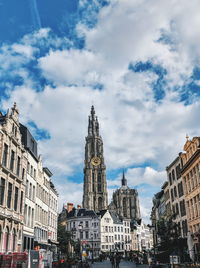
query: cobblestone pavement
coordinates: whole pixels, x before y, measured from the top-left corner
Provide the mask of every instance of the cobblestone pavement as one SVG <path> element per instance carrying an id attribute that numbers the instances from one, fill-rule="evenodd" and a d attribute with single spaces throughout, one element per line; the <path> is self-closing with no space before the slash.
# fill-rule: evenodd
<path id="1" fill-rule="evenodd" d="M 121 260 L 119 267 L 120 268 L 132 268 L 130 267 L 135 268 L 148 268 L 148 265 L 134 265 L 136 264 L 132 262 L 122 261 Z M 110 261 L 106 261 L 102 262 L 94 263 L 92 266 L 92 268 L 112 268 Z"/>

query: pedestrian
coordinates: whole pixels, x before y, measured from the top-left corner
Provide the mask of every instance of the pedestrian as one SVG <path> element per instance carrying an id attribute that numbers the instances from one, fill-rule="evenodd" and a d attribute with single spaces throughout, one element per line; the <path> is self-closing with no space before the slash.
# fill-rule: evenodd
<path id="1" fill-rule="evenodd" d="M 119 263 L 120 265 L 121 258 L 120 254 L 117 254 L 116 259 L 116 268 L 119 268 Z"/>
<path id="2" fill-rule="evenodd" d="M 112 267 L 113 268 L 115 268 L 115 258 L 113 254 L 110 256 L 110 260 Z"/>

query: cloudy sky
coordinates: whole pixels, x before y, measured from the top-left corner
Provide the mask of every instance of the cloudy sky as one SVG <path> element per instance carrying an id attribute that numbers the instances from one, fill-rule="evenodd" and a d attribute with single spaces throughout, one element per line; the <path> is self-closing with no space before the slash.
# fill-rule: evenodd
<path id="1" fill-rule="evenodd" d="M 159 190 L 166 178 L 165 168 L 183 148 L 186 134 L 190 136 L 200 136 L 200 127 L 198 117 L 200 109 L 200 18 L 199 14 L 200 6 L 199 0 L 186 1 L 168 0 L 47 0 L 40 1 L 33 0 L 0 0 L 0 104 L 3 112 L 16 101 L 20 111 L 20 120 L 29 127 L 39 143 L 39 149 L 45 164 L 55 174 L 53 179 L 60 195 L 60 207 L 67 202 L 81 203 L 82 199 L 83 168 L 85 137 L 87 133 L 87 121 L 92 103 L 99 118 L 101 135 L 103 139 L 110 199 L 114 189 L 120 186 L 121 173 L 124 167 L 129 186 L 138 188 L 142 214 L 148 222 L 152 196 Z"/>

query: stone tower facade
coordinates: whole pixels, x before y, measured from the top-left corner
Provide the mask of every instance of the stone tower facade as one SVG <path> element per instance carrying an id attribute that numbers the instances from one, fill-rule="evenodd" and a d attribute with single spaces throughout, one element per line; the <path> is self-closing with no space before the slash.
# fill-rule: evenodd
<path id="1" fill-rule="evenodd" d="M 98 120 L 95 114 L 94 105 L 91 108 L 91 113 L 89 117 L 88 128 L 88 136 L 86 137 L 85 154 L 84 178 L 84 183 L 83 204 L 83 208 L 90 209 L 95 211 L 99 211 L 105 209 L 107 209 L 108 203 L 107 185 L 106 178 L 106 167 L 104 163 L 103 146 L 103 142 L 101 137 L 99 134 L 99 125 Z"/>
<path id="2" fill-rule="evenodd" d="M 113 199 L 110 205 L 109 204 L 109 209 L 116 212 L 121 218 L 131 219 L 132 220 L 136 220 L 136 221 L 141 219 L 139 202 L 138 193 L 136 189 L 132 189 L 127 186 L 127 180 L 125 177 L 124 171 L 123 174 L 121 182 L 122 184 L 120 188 L 116 190 L 113 194 Z"/>

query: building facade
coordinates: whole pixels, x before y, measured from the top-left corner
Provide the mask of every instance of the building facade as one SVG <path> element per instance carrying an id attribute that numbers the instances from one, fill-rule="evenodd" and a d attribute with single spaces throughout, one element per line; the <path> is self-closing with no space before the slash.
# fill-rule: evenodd
<path id="1" fill-rule="evenodd" d="M 114 192 L 113 195 L 112 201 L 109 207 L 111 211 L 115 211 L 120 217 L 127 219 L 135 220 L 137 221 L 141 219 L 140 209 L 139 202 L 138 193 L 136 189 L 132 189 L 127 186 L 127 180 L 126 180 L 124 172 L 123 173 L 123 174 L 121 182 L 122 183 L 121 187 Z"/>
<path id="2" fill-rule="evenodd" d="M 81 208 L 74 208 L 74 207 L 68 211 L 65 211 L 66 216 L 65 220 L 63 217 L 63 222 L 66 227 L 66 230 L 72 234 L 73 240 L 77 242 L 79 241 L 81 245 L 81 253 L 86 252 L 88 257 L 93 258 L 91 257 L 95 258 L 99 256 L 101 248 L 100 233 L 100 223 L 99 216 L 92 210 L 88 210 Z M 74 248 L 70 246 L 70 250 L 72 254 L 74 253 L 75 249 Z"/>
<path id="3" fill-rule="evenodd" d="M 182 238 L 186 238 L 187 236 L 187 221 L 185 203 L 185 196 L 184 192 L 182 176 L 181 175 L 182 163 L 181 152 L 172 163 L 167 167 L 166 168 L 168 180 L 168 184 L 166 188 L 164 190 L 166 201 L 165 199 L 166 205 L 166 209 L 168 213 L 167 218 L 172 217 L 173 222 L 177 225 L 179 234 Z"/>
<path id="4" fill-rule="evenodd" d="M 35 213 L 36 191 L 37 171 L 38 167 L 37 144 L 37 143 L 29 131 L 24 125 L 20 124 L 20 129 L 22 136 L 22 141 L 27 153 L 26 173 L 25 186 L 26 184 L 25 196 L 24 217 L 23 240 L 23 250 L 27 250 L 35 248 L 34 247 L 34 233 Z"/>
<path id="5" fill-rule="evenodd" d="M 57 233 L 58 209 L 58 194 L 54 185 L 50 179 L 49 192 L 49 201 L 48 220 L 48 242 L 55 248 L 57 244 Z"/>
<path id="6" fill-rule="evenodd" d="M 131 249 L 131 235 L 130 220 L 128 219 L 123 219 L 123 220 L 114 212 L 112 212 L 108 210 L 104 210 L 104 211 L 99 212 L 100 218 L 100 225 L 101 247 L 101 251 L 104 252 L 115 252 L 117 251 L 122 253 L 125 254 L 125 252 L 129 252 Z"/>
<path id="7" fill-rule="evenodd" d="M 192 235 L 195 245 L 195 253 L 198 254 L 200 253 L 200 137 L 194 137 L 191 141 L 188 137 L 183 149 L 184 151 L 181 156 L 183 163 L 182 171 L 182 175 L 184 186 L 185 195 L 186 209 L 187 216 L 188 222 L 188 228 Z"/>
<path id="8" fill-rule="evenodd" d="M 142 222 L 140 226 L 139 224 L 131 233 L 132 249 L 134 251 L 139 251 L 141 252 L 145 250 L 146 251 L 152 250 L 154 245 L 153 240 L 153 233 L 152 229 L 147 226 L 147 225 L 143 223 Z"/>
<path id="9" fill-rule="evenodd" d="M 106 178 L 106 168 L 104 160 L 103 147 L 103 142 L 101 137 L 99 134 L 99 125 L 97 117 L 95 115 L 95 111 L 92 105 L 91 112 L 89 117 L 88 130 L 88 136 L 86 137 L 85 154 L 84 178 L 83 208 L 96 211 L 107 209 L 108 203 L 107 185 Z"/>
<path id="10" fill-rule="evenodd" d="M 19 112 L 15 103 L 11 110 L 4 115 L 0 112 L 0 252 L 4 253 L 13 252 L 19 252 L 30 249 L 49 248 L 53 243 L 57 243 L 57 208 L 58 195 L 52 183 L 50 178 L 52 174 L 47 168 L 43 168 L 41 158 L 37 154 L 37 143 L 27 128 L 19 123 Z"/>
<path id="11" fill-rule="evenodd" d="M 25 187 L 26 168 L 27 158 L 27 154 L 23 146 L 22 141 L 20 130 L 19 113 L 15 103 L 11 110 L 4 115 L 0 112 L 0 252 L 9 252 L 18 251 L 18 252 L 22 250 L 22 237 L 24 218 L 24 209 Z"/>
<path id="12" fill-rule="evenodd" d="M 34 233 L 35 239 L 34 248 L 42 248 L 47 249 L 50 247 L 50 243 L 48 243 L 49 221 L 48 217 L 49 215 L 49 192 L 50 178 L 52 174 L 47 168 L 43 168 L 41 158 L 39 158 L 38 167 L 37 185 L 36 188 L 36 211 L 34 229 Z"/>

